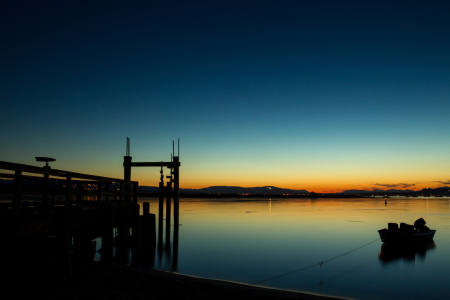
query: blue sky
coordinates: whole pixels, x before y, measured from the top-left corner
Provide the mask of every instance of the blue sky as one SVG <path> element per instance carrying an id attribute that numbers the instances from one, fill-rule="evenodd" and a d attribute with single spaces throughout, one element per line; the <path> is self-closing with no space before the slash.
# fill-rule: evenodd
<path id="1" fill-rule="evenodd" d="M 34 156 L 56 157 L 55 168 L 121 178 L 126 136 L 131 138 L 131 152 L 134 161 L 157 161 L 170 159 L 172 139 L 181 138 L 182 187 L 204 187 L 212 185 L 276 185 L 282 187 L 331 191 L 354 187 L 372 188 L 377 183 L 393 184 L 406 182 L 416 187 L 431 186 L 450 179 L 449 139 L 450 71 L 450 4 L 444 1 L 167 1 L 106 2 L 7 1 L 1 5 L 0 118 L 0 160 L 34 164 Z M 159 178 L 156 171 L 136 170 L 133 179 L 154 186 Z"/>

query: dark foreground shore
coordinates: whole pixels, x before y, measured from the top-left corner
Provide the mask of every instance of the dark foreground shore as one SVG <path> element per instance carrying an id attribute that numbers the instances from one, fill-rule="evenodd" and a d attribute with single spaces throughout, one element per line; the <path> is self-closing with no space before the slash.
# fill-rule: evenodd
<path id="1" fill-rule="evenodd" d="M 316 300 L 337 299 L 343 299 L 317 295 L 265 288 L 224 281 L 206 279 L 150 269 L 141 267 L 131 267 L 95 262 L 88 267 L 82 268 L 79 274 L 75 274 L 72 283 L 59 286 L 50 291 L 42 292 L 41 296 L 34 293 L 33 298 L 54 299 L 312 299 Z"/>

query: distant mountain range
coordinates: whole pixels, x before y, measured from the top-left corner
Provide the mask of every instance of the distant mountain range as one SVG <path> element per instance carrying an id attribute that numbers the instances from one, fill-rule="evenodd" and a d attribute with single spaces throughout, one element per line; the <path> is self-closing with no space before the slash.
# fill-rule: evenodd
<path id="1" fill-rule="evenodd" d="M 212 186 L 207 188 L 195 189 L 186 189 L 180 188 L 180 194 L 262 194 L 260 195 L 267 194 L 309 194 L 309 192 L 305 190 L 301 190 L 285 189 L 272 186 L 256 187 L 251 187 L 225 186 Z M 138 190 L 142 193 L 157 193 L 158 189 L 157 187 L 145 186 L 140 186 Z"/>

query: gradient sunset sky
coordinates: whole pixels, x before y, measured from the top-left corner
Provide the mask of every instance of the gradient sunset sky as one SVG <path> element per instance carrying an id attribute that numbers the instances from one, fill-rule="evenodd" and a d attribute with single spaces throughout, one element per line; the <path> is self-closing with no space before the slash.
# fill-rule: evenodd
<path id="1" fill-rule="evenodd" d="M 201 188 L 215 185 L 264 186 L 268 185 L 319 192 L 337 192 L 349 189 L 417 189 L 450 185 L 450 1 L 225 1 L 3 1 L 0 5 L 1 58 L 0 63 L 0 160 L 35 165 L 35 156 L 56 157 L 53 168 L 97 175 L 122 178 L 126 139 L 130 136 L 133 161 L 169 161 L 173 140 L 180 138 L 180 188 Z M 158 185 L 159 170 L 147 168 L 135 169 L 131 177 L 142 185 Z"/>

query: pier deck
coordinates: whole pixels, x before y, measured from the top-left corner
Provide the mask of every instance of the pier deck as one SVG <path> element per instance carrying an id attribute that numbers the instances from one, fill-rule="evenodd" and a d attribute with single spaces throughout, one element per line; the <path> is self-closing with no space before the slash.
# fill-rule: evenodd
<path id="1" fill-rule="evenodd" d="M 53 169 L 0 161 L 0 237 L 3 246 L 0 254 L 11 262 L 11 270 L 15 270 L 19 262 L 33 256 L 35 260 L 43 260 L 38 254 L 50 255 L 51 263 L 40 267 L 52 271 L 58 268 L 58 274 L 71 278 L 73 262 L 91 261 L 95 253 L 95 238 L 102 238 L 102 260 L 109 262 L 126 260 L 128 248 L 139 249 L 140 239 L 140 228 L 139 205 L 137 204 L 138 182 Z M 154 216 L 147 213 L 144 222 L 148 225 L 148 218 L 154 220 Z M 133 252 L 133 258 L 138 257 L 139 251 Z M 130 237 L 130 230 L 134 234 Z"/>

